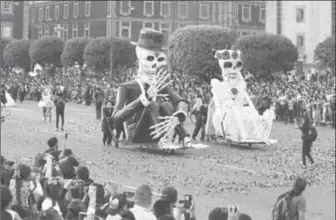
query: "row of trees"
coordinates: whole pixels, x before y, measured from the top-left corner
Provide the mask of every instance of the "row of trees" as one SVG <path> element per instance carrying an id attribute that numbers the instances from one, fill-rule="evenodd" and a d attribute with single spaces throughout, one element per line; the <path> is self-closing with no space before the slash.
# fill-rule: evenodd
<path id="1" fill-rule="evenodd" d="M 113 67 L 116 68 L 119 66 L 128 67 L 134 66 L 136 62 L 136 58 L 134 46 L 128 39 L 115 37 L 103 37 L 92 39 L 94 38 L 83 37 L 71 39 L 65 42 L 61 38 L 54 36 L 48 36 L 39 39 L 33 42 L 27 39 L 13 40 L 9 42 L 3 42 L 2 44 L 4 48 L 2 57 L 5 66 L 22 68 L 26 70 L 30 69 L 30 65 L 38 63 L 43 67 L 50 65 L 57 67 L 70 67 L 77 64 L 83 69 L 84 63 L 91 68 L 101 70 L 108 69 L 110 66 L 110 56 L 112 53 L 113 59 Z"/>
<path id="2" fill-rule="evenodd" d="M 259 75 L 263 75 L 275 73 L 281 71 L 288 71 L 293 69 L 298 59 L 298 51 L 292 42 L 286 37 L 280 35 L 266 34 L 262 34 L 243 36 L 238 38 L 228 30 L 224 29 L 220 26 L 198 25 L 190 25 L 176 30 L 170 38 L 168 49 L 168 60 L 171 70 L 174 72 L 199 76 L 204 79 L 208 79 L 216 74 L 220 73 L 219 67 L 212 54 L 212 49 L 222 49 L 229 45 L 233 45 L 243 53 L 244 68 L 253 73 Z M 124 38 L 110 37 L 90 38 L 84 37 L 72 39 L 65 42 L 60 38 L 53 36 L 44 37 L 33 42 L 23 39 L 9 42 L 1 41 L 1 48 L 3 52 L 3 60 L 5 64 L 11 67 L 20 67 L 25 69 L 29 69 L 31 63 L 38 63 L 43 66 L 50 64 L 58 67 L 63 66 L 67 67 L 72 66 L 76 63 L 83 68 L 84 63 L 89 67 L 102 70 L 110 68 L 110 57 L 111 51 L 113 58 L 113 68 L 122 67 L 130 67 L 134 66 L 136 62 L 135 49 L 129 40 Z M 315 52 L 315 58 L 323 65 L 335 69 L 335 38 L 328 38 L 317 46 Z"/>

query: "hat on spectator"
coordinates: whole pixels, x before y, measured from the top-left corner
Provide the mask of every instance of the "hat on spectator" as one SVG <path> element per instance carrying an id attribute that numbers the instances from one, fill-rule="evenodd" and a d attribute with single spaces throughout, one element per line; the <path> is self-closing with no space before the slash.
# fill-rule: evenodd
<path id="1" fill-rule="evenodd" d="M 177 190 L 173 187 L 169 186 L 165 186 L 167 187 L 164 187 L 161 193 L 163 198 L 165 198 L 171 202 L 171 203 L 175 204 L 177 201 L 178 194 Z"/>
<path id="2" fill-rule="evenodd" d="M 216 207 L 218 208 L 214 208 L 209 214 L 208 220 L 227 220 L 228 218 L 228 210 L 226 208 L 222 208 Z"/>
<path id="3" fill-rule="evenodd" d="M 149 29 L 142 29 L 139 36 L 138 41 L 137 43 L 131 43 L 134 45 L 138 47 L 144 48 L 144 49 L 157 51 L 161 51 L 164 49 L 162 49 L 164 41 L 164 35 L 160 32 L 155 30 Z"/>
<path id="4" fill-rule="evenodd" d="M 135 193 L 134 202 L 137 204 L 142 204 L 147 205 L 151 204 L 152 194 L 151 190 L 149 186 L 150 185 L 144 184 L 137 189 L 136 189 Z"/>
<path id="5" fill-rule="evenodd" d="M 249 215 L 242 213 L 240 214 L 239 215 L 239 219 L 237 220 L 252 220 L 252 219 Z"/>

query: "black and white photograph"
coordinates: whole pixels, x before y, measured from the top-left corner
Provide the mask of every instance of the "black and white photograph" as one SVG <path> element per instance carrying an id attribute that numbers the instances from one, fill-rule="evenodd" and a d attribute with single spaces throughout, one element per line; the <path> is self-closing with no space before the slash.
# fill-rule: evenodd
<path id="1" fill-rule="evenodd" d="M 335 114 L 335 1 L 242 1 L 139 1 L 12 1 L 1 1 L 0 57 L 1 85 L 1 138 L 0 153 L 1 220 L 331 220 L 335 220 L 335 173 L 336 169 Z"/>

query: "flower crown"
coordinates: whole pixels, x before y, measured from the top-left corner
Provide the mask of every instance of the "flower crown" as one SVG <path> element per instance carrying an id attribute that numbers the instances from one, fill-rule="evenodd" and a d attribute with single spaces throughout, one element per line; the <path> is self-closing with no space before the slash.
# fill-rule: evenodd
<path id="1" fill-rule="evenodd" d="M 229 59 L 237 60 L 241 60 L 241 52 L 240 50 L 236 50 L 235 51 L 234 46 L 229 47 L 228 44 L 225 49 L 221 50 L 218 50 L 212 49 L 214 57 L 219 60 L 231 60 Z"/>

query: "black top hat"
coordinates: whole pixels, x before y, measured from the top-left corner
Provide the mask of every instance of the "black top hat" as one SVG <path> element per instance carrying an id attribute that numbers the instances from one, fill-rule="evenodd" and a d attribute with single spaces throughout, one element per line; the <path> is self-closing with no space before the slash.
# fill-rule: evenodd
<path id="1" fill-rule="evenodd" d="M 164 49 L 162 49 L 164 41 L 164 36 L 161 32 L 151 29 L 142 29 L 139 36 L 138 41 L 137 43 L 133 43 L 134 45 L 150 50 L 161 51 Z"/>

